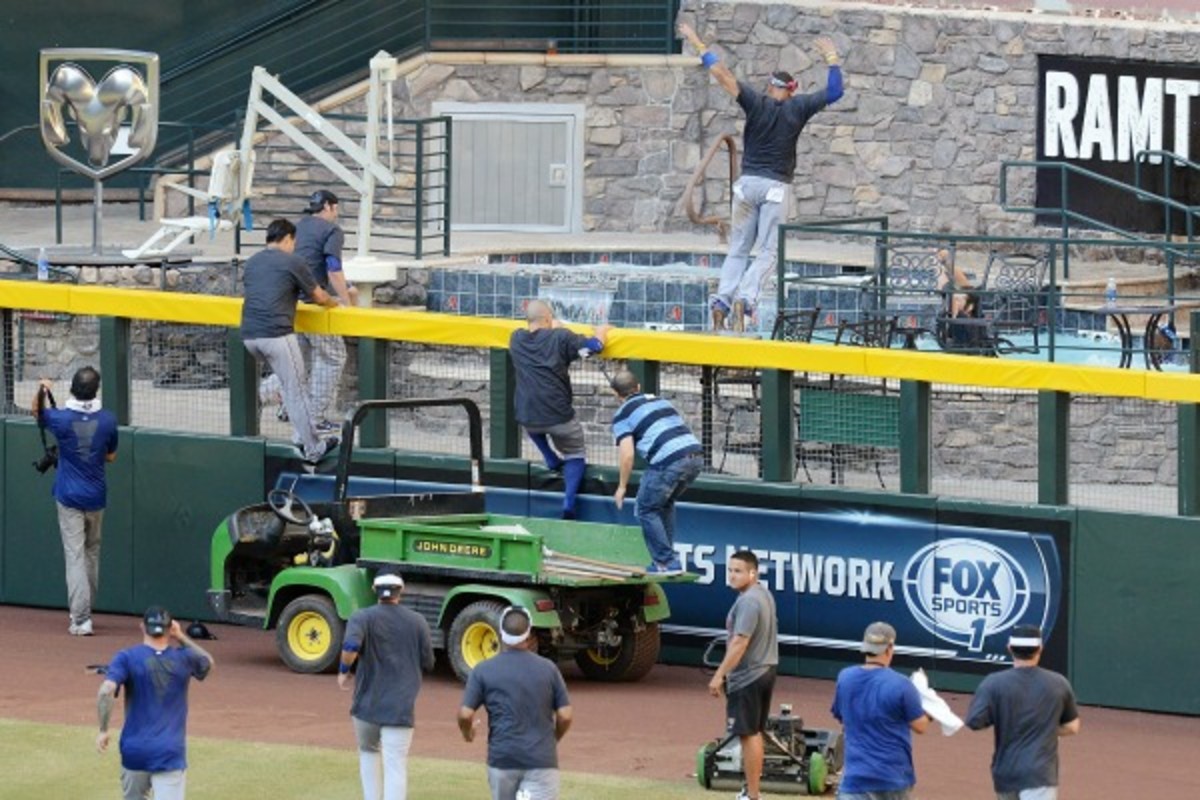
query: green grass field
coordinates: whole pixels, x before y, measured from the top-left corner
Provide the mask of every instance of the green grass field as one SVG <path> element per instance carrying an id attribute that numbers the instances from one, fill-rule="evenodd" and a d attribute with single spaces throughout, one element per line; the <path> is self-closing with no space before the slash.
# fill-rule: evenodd
<path id="1" fill-rule="evenodd" d="M 352 749 L 340 750 L 189 737 L 188 800 L 222 800 L 233 797 L 269 797 L 284 800 L 361 800 L 357 758 Z M 95 728 L 31 723 L 0 718 L 0 800 L 36 800 L 42 798 L 71 798 L 75 800 L 111 800 L 119 796 L 119 754 L 116 748 L 116 731 L 109 752 L 101 756 L 94 751 Z M 413 757 L 409 763 L 409 797 L 454 800 L 486 800 L 488 796 L 483 763 Z M 714 800 L 729 793 L 706 792 L 694 784 L 672 783 L 564 772 L 561 796 L 589 800 L 627 800 L 632 797 L 651 797 L 657 800 Z"/>

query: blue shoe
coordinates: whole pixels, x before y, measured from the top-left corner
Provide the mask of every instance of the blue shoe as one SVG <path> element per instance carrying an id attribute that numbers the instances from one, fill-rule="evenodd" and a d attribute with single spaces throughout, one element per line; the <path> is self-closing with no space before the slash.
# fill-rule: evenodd
<path id="1" fill-rule="evenodd" d="M 712 318 L 713 330 L 719 331 L 725 328 L 727 318 L 730 316 L 731 310 L 729 305 L 719 298 L 713 298 L 710 304 Z"/>
<path id="2" fill-rule="evenodd" d="M 682 575 L 684 571 L 681 563 L 678 559 L 674 559 L 666 564 L 652 563 L 646 567 L 646 575 L 663 576 L 665 577 L 670 576 Z"/>

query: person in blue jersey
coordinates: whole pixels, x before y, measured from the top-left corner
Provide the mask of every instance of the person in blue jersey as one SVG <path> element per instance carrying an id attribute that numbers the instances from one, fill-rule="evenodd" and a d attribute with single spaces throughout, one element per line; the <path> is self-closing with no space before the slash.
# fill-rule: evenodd
<path id="1" fill-rule="evenodd" d="M 778 226 L 788 219 L 792 182 L 796 168 L 796 144 L 801 131 L 814 115 L 843 96 L 843 81 L 839 56 L 831 39 L 822 36 L 813 43 L 829 67 L 825 88 L 797 96 L 798 81 L 786 71 L 776 71 L 769 77 L 765 92 L 760 92 L 744 81 L 739 81 L 686 23 L 680 23 L 678 30 L 701 56 L 701 64 L 712 73 L 719 86 L 734 98 L 746 116 L 740 177 L 733 188 L 732 229 L 728 254 L 723 264 L 717 293 L 710 300 L 714 330 L 721 330 L 728 323 L 735 332 L 744 330 L 745 318 L 754 316 L 763 281 L 775 272 Z M 751 262 L 752 249 L 758 252 Z"/>
<path id="2" fill-rule="evenodd" d="M 921 698 L 915 684 L 889 667 L 895 654 L 896 631 L 886 622 L 874 622 L 866 628 L 862 646 L 864 664 L 845 668 L 838 674 L 831 714 L 843 724 L 845 741 L 845 764 L 838 794 L 839 800 L 909 800 L 916 780 L 912 757 L 911 733 L 924 734 L 931 720 L 922 707 Z"/>
<path id="3" fill-rule="evenodd" d="M 106 466 L 115 460 L 118 443 L 118 427 L 116 415 L 102 408 L 99 397 L 100 373 L 89 365 L 76 371 L 71 382 L 70 395 L 62 408 L 49 407 L 52 385 L 48 380 L 42 380 L 32 408 L 39 425 L 52 433 L 58 444 L 58 464 L 52 491 L 55 501 L 64 554 L 70 621 L 68 631 L 71 635 L 88 636 L 93 635 L 92 606 L 98 590 L 103 514 L 107 503 Z"/>
<path id="4" fill-rule="evenodd" d="M 612 428 L 615 443 L 619 450 L 619 483 L 613 497 L 619 510 L 623 505 L 636 454 L 646 463 L 636 498 L 636 512 L 652 562 L 647 568 L 648 573 L 670 575 L 683 573 L 682 565 L 674 550 L 675 506 L 678 499 L 700 474 L 703 464 L 701 444 L 676 410 L 667 400 L 643 393 L 637 377 L 629 370 L 622 370 L 612 378 L 611 387 L 622 402 L 613 419 Z"/>
<path id="5" fill-rule="evenodd" d="M 573 407 L 573 389 L 568 369 L 572 363 L 585 355 L 594 355 L 602 350 L 610 327 L 606 325 L 597 326 L 590 337 L 562 327 L 548 302 L 533 299 L 526 308 L 527 328 L 514 331 L 510 339 L 509 352 L 516 374 L 514 406 L 516 421 L 522 426 L 543 457 L 548 469 L 562 472 L 564 482 L 563 519 L 576 519 L 577 497 L 586 473 L 586 450 L 584 432 Z"/>
<path id="6" fill-rule="evenodd" d="M 98 694 L 97 705 L 99 728 L 95 744 L 98 752 L 105 753 L 110 741 L 109 722 L 119 687 L 124 689 L 124 724 L 120 735 L 121 781 L 124 800 L 143 800 L 153 792 L 154 800 L 184 800 L 186 784 L 186 726 L 188 710 L 188 688 L 191 679 L 204 680 L 215 665 L 212 656 L 184 633 L 178 622 L 161 606 L 151 606 L 144 614 L 141 624 L 143 643 L 118 652 L 108 665 Z"/>

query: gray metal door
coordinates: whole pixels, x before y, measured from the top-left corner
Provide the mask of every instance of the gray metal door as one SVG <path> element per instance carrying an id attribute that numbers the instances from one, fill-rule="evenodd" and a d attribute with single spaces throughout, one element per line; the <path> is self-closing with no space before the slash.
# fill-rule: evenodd
<path id="1" fill-rule="evenodd" d="M 451 200 L 454 230 L 503 230 L 561 232 L 579 231 L 581 215 L 581 115 L 561 106 L 435 104 L 434 113 L 453 116 Z"/>

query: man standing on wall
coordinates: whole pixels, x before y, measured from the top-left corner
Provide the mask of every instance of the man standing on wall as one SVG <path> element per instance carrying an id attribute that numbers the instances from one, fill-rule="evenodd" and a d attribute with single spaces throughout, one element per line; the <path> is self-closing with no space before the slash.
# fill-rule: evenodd
<path id="1" fill-rule="evenodd" d="M 1081 725 L 1072 688 L 1064 676 L 1039 666 L 1043 645 L 1040 627 L 1031 625 L 1014 626 L 1008 647 L 1014 663 L 1012 668 L 986 677 L 980 684 L 972 700 L 965 722 L 974 731 L 994 726 L 995 750 L 992 763 L 992 778 L 998 800 L 1057 800 L 1059 779 L 1058 738 L 1078 734 Z"/>
<path id="2" fill-rule="evenodd" d="M 832 715 L 844 725 L 845 757 L 843 775 L 838 794 L 839 800 L 908 800 L 916 780 L 912 759 L 911 732 L 923 734 L 931 721 L 923 709 L 919 692 L 913 683 L 890 668 L 895 650 L 896 633 L 892 625 L 877 621 L 866 628 L 862 648 L 866 658 L 862 665 L 844 668 L 838 675 L 832 710 Z"/>
<path id="3" fill-rule="evenodd" d="M 52 407 L 51 382 L 42 379 L 32 409 L 39 426 L 50 431 L 58 443 L 58 462 L 52 492 L 56 502 L 60 533 L 63 545 L 70 620 L 68 631 L 71 635 L 88 636 L 93 635 L 92 608 L 98 589 L 102 521 L 107 499 L 106 464 L 115 461 L 118 442 L 117 418 L 112 412 L 102 409 L 99 398 L 100 374 L 93 367 L 86 366 L 76 371 L 72 380 L 69 397 L 62 409 Z"/>
<path id="4" fill-rule="evenodd" d="M 739 736 L 746 784 L 734 800 L 758 800 L 764 759 L 763 735 L 769 715 L 778 662 L 778 625 L 774 597 L 758 582 L 758 558 L 751 550 L 740 550 L 730 556 L 727 566 L 727 582 L 739 594 L 726 619 L 727 639 L 725 655 L 709 683 L 709 692 L 714 697 L 726 696 L 727 732 Z"/>
<path id="5" fill-rule="evenodd" d="M 562 517 L 567 520 L 576 518 L 576 500 L 586 472 L 586 451 L 584 433 L 573 406 L 573 390 L 568 370 L 571 363 L 585 355 L 592 355 L 601 352 L 610 327 L 606 325 L 596 326 L 591 337 L 578 334 L 562 326 L 548 303 L 534 299 L 528 304 L 526 312 L 527 328 L 514 331 L 510 339 L 509 352 L 516 372 L 515 417 L 543 456 L 548 470 L 562 470 L 565 485 Z"/>
<path id="6" fill-rule="evenodd" d="M 188 687 L 191 679 L 204 680 L 214 666 L 213 657 L 187 636 L 165 608 L 153 606 L 146 610 L 141 623 L 143 643 L 118 652 L 107 667 L 97 700 L 99 731 L 96 738 L 97 752 L 104 753 L 110 743 L 109 722 L 118 687 L 125 688 L 125 719 L 120 738 L 122 796 L 127 800 L 139 800 L 153 794 L 154 800 L 183 800 L 185 795 L 186 759 L 186 727 L 188 708 Z"/>
<path id="7" fill-rule="evenodd" d="M 338 437 L 320 438 L 310 411 L 307 388 L 307 373 L 294 326 L 297 300 L 304 294 L 328 309 L 338 307 L 338 302 L 317 285 L 309 269 L 294 255 L 296 227 L 286 219 L 271 221 L 266 234 L 266 248 L 248 259 L 245 266 L 241 335 L 245 347 L 253 356 L 265 359 L 280 382 L 282 401 L 294 430 L 296 442 L 307 462 L 314 464 L 338 447 Z"/>
<path id="8" fill-rule="evenodd" d="M 503 649 L 499 654 L 476 665 L 469 676 L 457 719 L 464 741 L 472 742 L 475 735 L 475 715 L 480 706 L 486 706 L 488 714 L 488 779 L 492 800 L 557 800 L 559 793 L 557 743 L 568 732 L 572 719 L 572 710 L 562 674 L 553 662 L 537 654 L 538 639 L 528 612 L 524 608 L 508 607 L 498 618 Z"/>
<path id="9" fill-rule="evenodd" d="M 400 604 L 405 581 L 396 571 L 384 567 L 372 581 L 379 604 L 353 612 L 347 624 L 338 675 L 338 687 L 347 689 L 351 668 L 358 664 L 351 713 L 359 751 L 360 771 L 364 800 L 404 800 L 407 793 L 407 758 L 413 735 L 415 701 L 422 682 L 422 672 L 434 669 L 434 657 L 429 626 L 421 615 Z"/>
<path id="10" fill-rule="evenodd" d="M 843 96 L 843 81 L 836 49 L 830 38 L 820 37 L 813 43 L 829 66 L 826 88 L 808 94 L 796 95 L 797 81 L 786 71 L 775 71 L 769 78 L 765 94 L 738 80 L 686 23 L 679 23 L 679 33 L 700 53 L 703 66 L 711 72 L 719 85 L 735 99 L 746 115 L 741 175 L 733 188 L 732 231 L 729 251 L 722 268 L 718 291 L 710 302 L 714 330 L 722 330 L 728 317 L 733 331 L 744 331 L 745 317 L 754 315 L 763 281 L 773 273 L 777 259 L 778 226 L 787 220 L 796 161 L 796 142 L 808 119 Z M 758 253 L 751 264 L 750 254 L 756 247 Z"/>
<path id="11" fill-rule="evenodd" d="M 640 383 L 632 372 L 623 369 L 611 380 L 611 387 L 622 401 L 612 424 L 614 438 L 619 451 L 619 484 L 614 495 L 617 509 L 622 507 L 636 454 L 641 456 L 647 465 L 640 482 L 636 502 L 636 512 L 652 562 L 647 569 L 649 573 L 667 575 L 682 574 L 683 568 L 674 550 L 675 502 L 697 478 L 703 466 L 701 445 L 674 407 L 667 400 L 642 393 Z"/>

